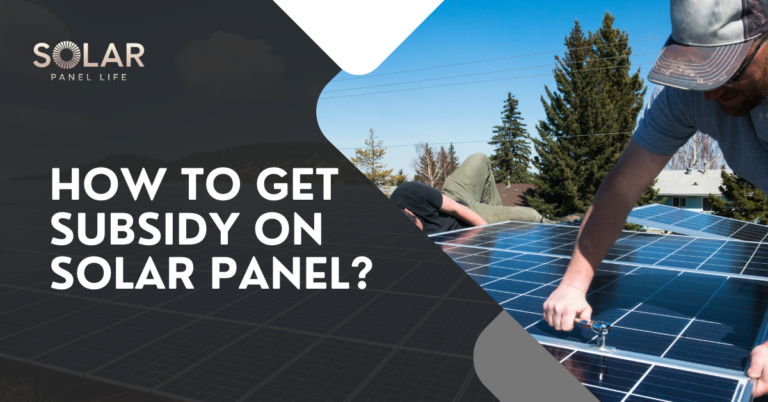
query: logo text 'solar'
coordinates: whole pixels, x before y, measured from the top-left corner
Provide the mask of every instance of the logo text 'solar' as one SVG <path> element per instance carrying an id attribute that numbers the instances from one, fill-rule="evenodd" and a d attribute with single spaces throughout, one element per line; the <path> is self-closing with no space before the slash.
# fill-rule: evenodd
<path id="1" fill-rule="evenodd" d="M 35 60 L 33 64 L 39 68 L 47 68 L 52 62 L 62 69 L 69 70 L 76 67 L 82 63 L 82 67 L 92 68 L 101 67 L 145 67 L 140 58 L 144 55 L 144 46 L 138 43 L 125 43 L 125 52 L 122 57 L 115 44 L 110 43 L 99 62 L 92 59 L 88 43 L 83 43 L 82 52 L 78 45 L 70 41 L 64 41 L 57 44 L 53 49 L 50 55 L 43 50 L 51 48 L 47 43 L 39 43 L 34 46 L 34 53 L 42 60 Z M 86 73 L 75 74 L 51 73 L 51 80 L 66 81 L 91 81 L 90 74 Z M 114 74 L 99 74 L 98 81 L 127 81 L 127 74 L 112 73 Z"/>

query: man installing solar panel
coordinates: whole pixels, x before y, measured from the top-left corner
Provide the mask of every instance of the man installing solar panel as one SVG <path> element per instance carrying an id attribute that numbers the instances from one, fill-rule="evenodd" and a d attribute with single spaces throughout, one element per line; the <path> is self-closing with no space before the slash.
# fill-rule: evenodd
<path id="1" fill-rule="evenodd" d="M 557 330 L 572 331 L 575 318 L 590 321 L 592 310 L 586 300 L 586 293 L 599 264 L 620 234 L 628 215 L 644 190 L 650 185 L 677 150 L 698 130 L 716 139 L 729 166 L 739 175 L 768 193 L 768 53 L 768 46 L 764 46 L 768 33 L 768 0 L 671 0 L 672 33 L 649 75 L 649 80 L 658 84 L 630 141 L 617 164 L 604 180 L 584 217 L 568 269 L 561 282 L 543 306 L 544 319 Z M 752 351 L 748 377 L 760 379 L 754 389 L 755 395 L 768 394 L 768 344 L 758 346 Z"/>
<path id="2" fill-rule="evenodd" d="M 542 223 L 553 223 L 531 208 L 503 206 L 496 186 L 489 159 L 481 153 L 470 155 L 446 180 L 441 192 L 425 184 L 417 182 L 406 182 L 396 188 L 390 198 L 420 229 L 429 234 L 506 221 L 517 221 Z"/>

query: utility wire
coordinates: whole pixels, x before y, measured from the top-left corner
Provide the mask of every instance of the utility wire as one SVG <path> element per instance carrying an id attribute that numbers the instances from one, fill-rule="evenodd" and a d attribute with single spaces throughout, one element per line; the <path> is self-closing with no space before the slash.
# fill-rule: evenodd
<path id="1" fill-rule="evenodd" d="M 598 136 L 613 135 L 632 134 L 632 131 L 628 131 L 626 132 L 604 133 L 597 133 L 577 135 L 563 135 L 557 137 L 559 138 L 570 138 L 579 137 Z M 454 142 L 432 143 L 432 145 L 443 145 L 456 144 L 479 143 L 487 143 L 490 141 L 484 140 L 480 141 L 468 141 Z M 402 144 L 400 145 L 392 145 L 384 146 L 384 148 L 407 147 L 411 147 L 419 144 Z M 336 148 L 342 150 L 357 149 L 361 147 L 347 147 L 345 148 Z"/>
<path id="2" fill-rule="evenodd" d="M 440 80 L 472 76 L 491 74 L 505 72 L 539 68 L 548 67 L 558 67 L 560 64 L 548 64 L 544 65 L 525 67 L 485 72 L 474 73 L 451 76 L 426 79 L 394 83 L 376 85 L 335 90 L 323 91 L 323 93 L 328 93 L 349 91 L 396 85 L 400 85 L 423 82 Z M 588 61 L 595 61 L 604 60 L 637 56 L 641 56 L 653 54 L 660 54 L 660 52 L 648 52 L 646 53 L 627 55 L 592 59 Z M 585 61 L 579 62 L 562 63 L 567 65 L 574 64 L 581 64 Z"/>
<path id="3" fill-rule="evenodd" d="M 546 73 L 544 74 L 539 74 L 523 76 L 501 78 L 484 80 L 472 81 L 457 83 L 444 84 L 420 87 L 401 89 L 357 94 L 333 96 L 329 97 L 320 97 L 319 100 L 350 97 L 369 95 L 404 91 L 408 91 L 441 87 L 453 86 L 489 82 L 535 77 L 552 75 L 552 73 Z M 579 70 L 573 72 L 586 72 L 626 67 L 624 66 L 613 66 L 613 67 Z M 654 64 L 650 62 L 648 63 L 640 63 L 635 66 Z"/>
<path id="4" fill-rule="evenodd" d="M 562 52 L 563 51 L 567 51 L 570 49 L 559 49 L 561 50 L 556 50 L 534 53 L 497 58 L 458 63 L 407 70 L 396 71 L 394 72 L 368 75 L 335 80 L 337 82 L 375 77 L 379 76 L 399 74 L 434 69 L 444 68 L 470 64 L 482 63 L 487 62 L 517 58 L 518 58 Z M 667 38 L 667 36 L 660 36 L 658 37 L 647 38 L 628 41 L 615 42 L 618 43 L 628 43 L 646 41 Z M 594 46 L 585 46 L 583 47 L 575 48 L 573 49 L 590 48 Z M 597 45 L 598 47 L 614 45 L 614 43 L 604 45 Z"/>

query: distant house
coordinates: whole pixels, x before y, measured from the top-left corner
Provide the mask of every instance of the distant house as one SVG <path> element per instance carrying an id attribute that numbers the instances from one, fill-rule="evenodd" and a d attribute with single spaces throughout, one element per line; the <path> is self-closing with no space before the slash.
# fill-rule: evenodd
<path id="1" fill-rule="evenodd" d="M 656 201 L 666 198 L 665 205 L 707 212 L 712 210 L 708 197 L 710 193 L 722 198 L 718 187 L 722 185 L 721 170 L 717 169 L 704 171 L 688 170 L 663 170 L 658 177 L 655 187 L 660 190 Z M 729 173 L 733 172 L 729 170 L 725 171 Z"/>
<path id="2" fill-rule="evenodd" d="M 505 183 L 497 183 L 496 185 L 502 200 L 502 205 L 507 206 L 528 206 L 525 196 L 533 195 L 533 191 L 537 188 L 532 184 L 512 184 L 508 185 Z"/>

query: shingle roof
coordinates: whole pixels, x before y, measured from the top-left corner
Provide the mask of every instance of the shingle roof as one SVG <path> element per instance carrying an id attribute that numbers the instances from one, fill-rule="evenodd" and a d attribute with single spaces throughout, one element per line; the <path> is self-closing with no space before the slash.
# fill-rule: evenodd
<path id="1" fill-rule="evenodd" d="M 710 194 L 721 195 L 718 187 L 722 185 L 721 170 L 716 169 L 714 170 L 707 170 L 706 173 L 694 170 L 691 174 L 685 174 L 686 170 L 664 170 L 659 174 L 657 183 L 654 187 L 659 189 L 659 195 L 663 196 L 672 195 L 706 196 Z M 726 170 L 727 173 L 732 173 L 732 170 Z"/>
<path id="2" fill-rule="evenodd" d="M 502 200 L 502 205 L 507 206 L 528 206 L 525 196 L 533 194 L 533 190 L 535 190 L 536 186 L 532 184 L 511 184 L 508 188 L 505 183 L 497 183 L 496 185 Z"/>

